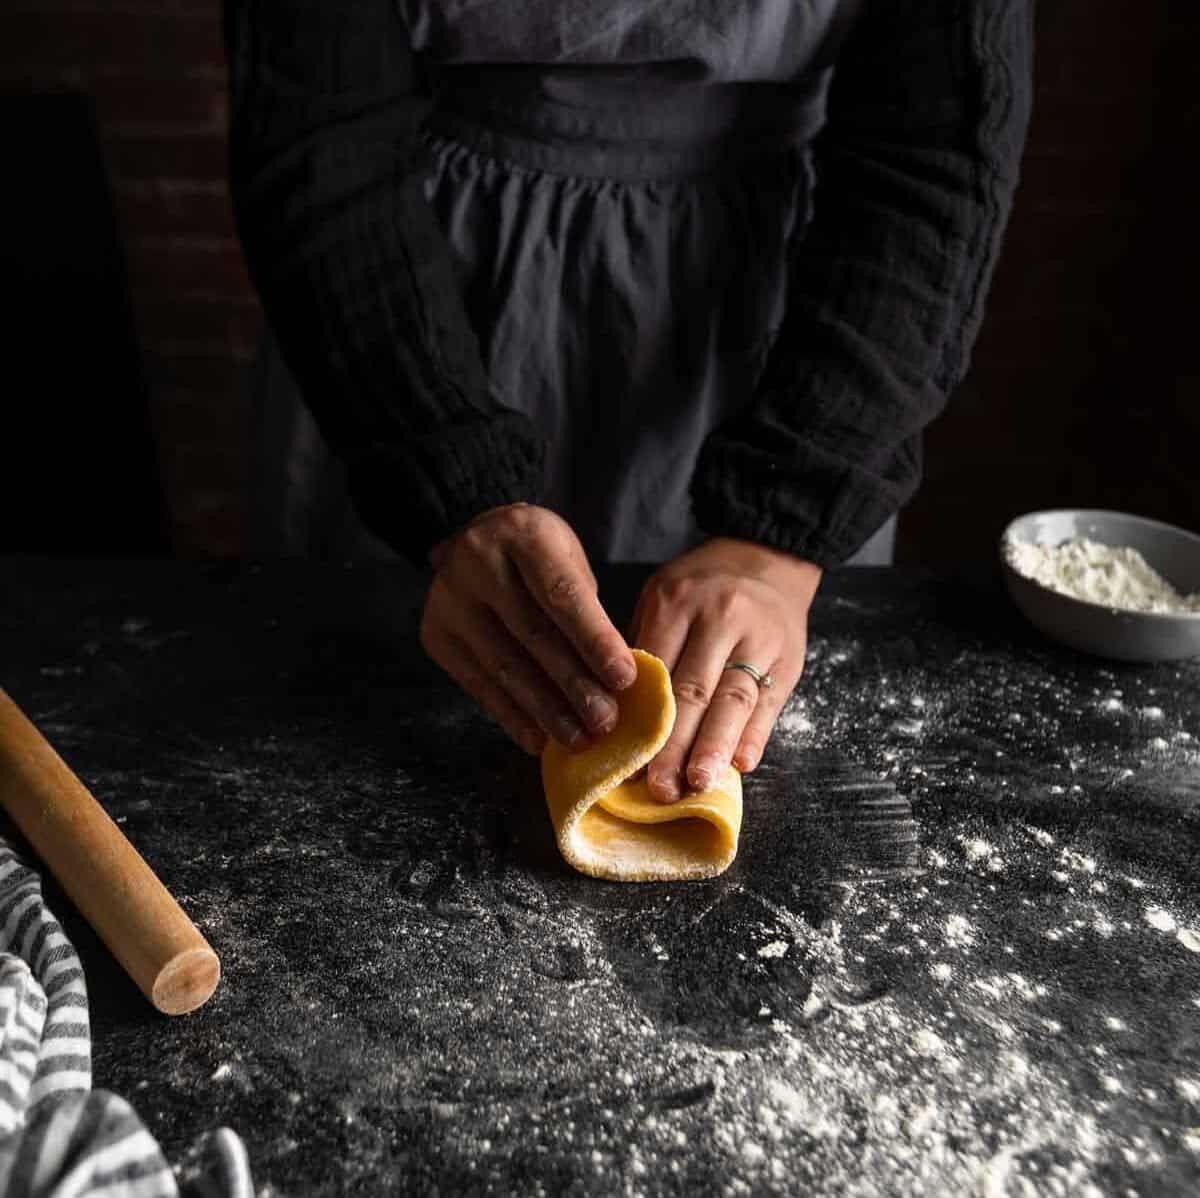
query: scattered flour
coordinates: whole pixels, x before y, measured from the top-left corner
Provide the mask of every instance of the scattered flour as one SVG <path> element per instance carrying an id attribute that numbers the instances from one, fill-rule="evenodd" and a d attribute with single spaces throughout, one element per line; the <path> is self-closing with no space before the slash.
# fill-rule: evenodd
<path id="1" fill-rule="evenodd" d="M 921 1056 L 928 1057 L 940 1057 L 945 1055 L 947 1051 L 947 1046 L 945 1041 L 933 1031 L 927 1028 L 920 1028 L 912 1038 L 913 1049 Z"/>
<path id="2" fill-rule="evenodd" d="M 1096 872 L 1096 862 L 1094 858 L 1069 849 L 1062 849 L 1059 858 L 1062 863 L 1076 870 L 1092 874 Z"/>
<path id="3" fill-rule="evenodd" d="M 972 865 L 983 867 L 994 873 L 1001 872 L 1004 868 L 1004 862 L 992 844 L 983 838 L 960 836 L 959 840 L 962 845 L 964 854 Z"/>
<path id="4" fill-rule="evenodd" d="M 1175 932 L 1177 925 L 1175 919 L 1169 912 L 1157 907 L 1148 907 L 1145 912 L 1146 921 L 1153 927 L 1164 932 Z"/>
<path id="5" fill-rule="evenodd" d="M 788 950 L 789 946 L 787 942 L 782 940 L 775 940 L 765 945 L 758 949 L 758 956 L 766 958 L 782 958 Z"/>
<path id="6" fill-rule="evenodd" d="M 775 1104 L 782 1116 L 788 1121 L 794 1123 L 800 1123 L 805 1119 L 807 1112 L 807 1106 L 801 1094 L 793 1087 L 777 1080 L 772 1080 L 768 1085 L 767 1089 L 769 1096 Z"/>
<path id="7" fill-rule="evenodd" d="M 743 1157 L 749 1165 L 753 1166 L 761 1164 L 765 1159 L 766 1155 L 762 1147 L 753 1141 L 745 1141 L 742 1146 L 741 1151 Z"/>
<path id="8" fill-rule="evenodd" d="M 952 914 L 946 919 L 944 927 L 945 938 L 948 944 L 965 946 L 973 943 L 975 938 L 973 927 L 967 919 L 960 914 Z"/>
<path id="9" fill-rule="evenodd" d="M 1132 548 L 1105 545 L 1085 538 L 1074 538 L 1056 546 L 1036 544 L 1008 537 L 1003 550 L 1007 561 L 1018 573 L 1057 593 L 1087 602 L 1119 610 L 1171 614 L 1200 613 L 1200 593 L 1182 596 L 1147 563 L 1140 553 Z"/>
<path id="10" fill-rule="evenodd" d="M 802 701 L 791 705 L 778 717 L 776 728 L 784 733 L 797 736 L 812 733 L 815 729 L 815 725 L 808 715 Z"/>
<path id="11" fill-rule="evenodd" d="M 964 838 L 962 840 L 964 852 L 970 861 L 976 861 L 991 857 L 994 853 L 992 845 L 982 838 Z"/>
<path id="12" fill-rule="evenodd" d="M 1191 929 L 1185 928 L 1180 928 L 1176 934 L 1177 938 L 1181 945 L 1188 950 L 1194 953 L 1200 953 L 1200 934 Z"/>

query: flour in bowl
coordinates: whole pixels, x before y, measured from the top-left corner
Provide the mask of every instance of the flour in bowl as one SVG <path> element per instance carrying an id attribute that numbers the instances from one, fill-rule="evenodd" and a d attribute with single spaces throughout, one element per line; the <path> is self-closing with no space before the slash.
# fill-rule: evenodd
<path id="1" fill-rule="evenodd" d="M 1172 614 L 1200 613 L 1200 592 L 1183 597 L 1150 566 L 1138 551 L 1130 547 L 1105 545 L 1086 538 L 1076 537 L 1054 546 L 1021 541 L 1011 537 L 1006 538 L 1004 549 L 1006 560 L 1020 574 L 1054 591 L 1080 600 L 1126 611 Z"/>

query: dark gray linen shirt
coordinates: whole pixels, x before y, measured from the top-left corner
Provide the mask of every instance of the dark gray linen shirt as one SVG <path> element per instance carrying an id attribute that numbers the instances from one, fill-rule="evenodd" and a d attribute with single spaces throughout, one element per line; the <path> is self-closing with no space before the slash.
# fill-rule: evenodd
<path id="1" fill-rule="evenodd" d="M 225 0 L 225 33 L 231 75 L 230 174 L 235 216 L 249 269 L 284 357 L 326 439 L 343 461 L 358 512 L 370 529 L 414 561 L 482 510 L 516 500 L 540 501 L 547 482 L 544 431 L 491 386 L 446 239 L 428 195 L 427 121 L 436 105 L 430 65 L 471 63 L 472 47 L 485 38 L 491 63 L 545 61 L 570 68 L 645 61 L 671 62 L 699 88 L 723 85 L 721 50 L 736 38 L 765 38 L 782 77 L 806 8 L 828 17 L 829 5 L 667 0 L 600 5 L 577 0 L 510 5 L 351 0 Z M 866 0 L 844 6 L 846 21 L 827 21 L 817 53 L 835 56 L 821 127 L 812 143 L 812 216 L 788 247 L 786 306 L 750 396 L 704 438 L 690 481 L 694 518 L 705 533 L 753 539 L 827 566 L 845 560 L 909 498 L 920 479 L 921 434 L 964 374 L 1015 186 L 1031 98 L 1031 0 Z M 772 29 L 768 16 L 786 10 L 789 21 Z"/>

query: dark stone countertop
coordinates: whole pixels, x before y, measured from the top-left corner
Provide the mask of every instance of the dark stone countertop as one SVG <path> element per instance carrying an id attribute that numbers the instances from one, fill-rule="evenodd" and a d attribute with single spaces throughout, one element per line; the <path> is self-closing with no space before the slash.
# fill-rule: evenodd
<path id="1" fill-rule="evenodd" d="M 0 680 L 115 817 L 223 956 L 224 981 L 206 1008 L 174 1021 L 152 1011 L 53 885 L 46 890 L 81 952 L 91 989 L 96 1083 L 129 1097 L 173 1160 L 205 1129 L 228 1123 L 245 1137 L 257 1183 L 268 1193 L 1195 1195 L 1200 1180 L 1200 665 L 1112 666 L 1042 644 L 1009 607 L 995 578 L 956 582 L 905 571 L 844 571 L 826 579 L 812 618 L 809 668 L 759 771 L 747 778 L 741 854 L 725 876 L 702 884 L 618 885 L 576 876 L 556 857 L 535 763 L 519 755 L 414 650 L 419 595 L 395 572 L 280 565 L 234 569 L 156 562 L 0 560 Z M 616 570 L 602 581 L 613 608 L 627 608 L 640 572 Z"/>

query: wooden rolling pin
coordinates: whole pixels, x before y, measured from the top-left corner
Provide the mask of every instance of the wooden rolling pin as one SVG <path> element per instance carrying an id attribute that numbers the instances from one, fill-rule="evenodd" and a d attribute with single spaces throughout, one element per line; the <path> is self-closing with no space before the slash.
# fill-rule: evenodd
<path id="1" fill-rule="evenodd" d="M 159 1011 L 176 1016 L 196 1009 L 210 997 L 220 980 L 220 959 L 152 870 L 83 784 L 6 693 L 0 689 L 0 802 L 50 871 L 140 989 Z"/>

